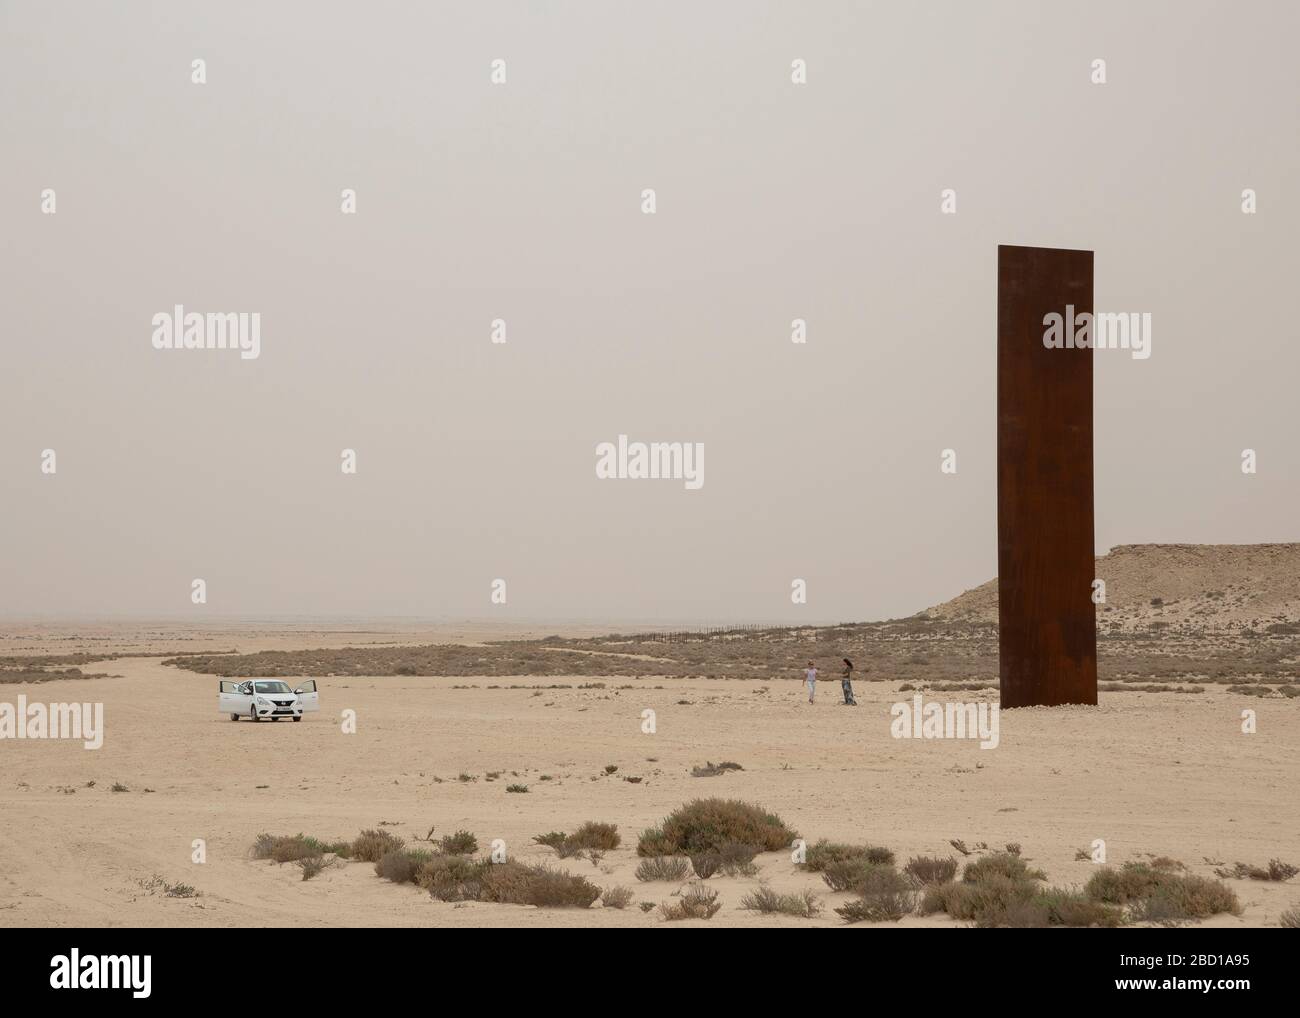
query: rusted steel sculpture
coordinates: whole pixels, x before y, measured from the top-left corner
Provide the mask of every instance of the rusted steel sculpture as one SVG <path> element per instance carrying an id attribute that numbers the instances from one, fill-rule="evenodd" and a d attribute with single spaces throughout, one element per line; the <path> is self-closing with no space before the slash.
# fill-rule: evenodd
<path id="1" fill-rule="evenodd" d="M 1045 315 L 1065 315 L 1072 304 L 1075 316 L 1093 311 L 1093 252 L 1000 245 L 998 252 L 998 502 L 1000 689 L 1002 707 L 1097 703 L 1095 607 L 1091 596 L 1094 576 L 1093 396 L 1093 350 L 1084 347 L 1050 348 L 1044 345 Z"/>

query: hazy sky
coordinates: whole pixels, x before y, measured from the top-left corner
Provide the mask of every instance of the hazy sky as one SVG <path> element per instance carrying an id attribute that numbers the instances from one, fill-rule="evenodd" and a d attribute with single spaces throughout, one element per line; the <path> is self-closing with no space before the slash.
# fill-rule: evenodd
<path id="1" fill-rule="evenodd" d="M 1278 3 L 446 3 L 60 3 L 0 2 L 0 343 L 0 614 L 311 615 L 315 614 L 828 621 L 906 615 L 996 575 L 995 269 L 998 243 L 1095 249 L 1097 307 L 1153 314 L 1151 359 L 1099 351 L 1095 372 L 1096 544 L 1300 540 L 1300 331 L 1295 317 L 1300 6 Z M 178 303 L 200 312 L 260 312 L 262 354 L 152 348 L 152 316 Z M 705 483 L 596 479 L 595 446 L 618 438 L 705 443 Z M 489 604 L 492 579 L 507 580 L 508 605 Z M 791 604 L 791 579 L 808 581 L 808 604 Z M 190 604 L 194 577 L 207 580 L 208 604 Z M 957 215 L 940 213 L 942 189 L 956 189 Z M 1258 450 L 1258 474 L 1240 472 L 1245 447 Z M 942 449 L 957 450 L 957 474 L 940 473 Z M 807 344 L 790 342 L 793 318 L 808 321 Z M 339 211 L 344 187 L 357 191 L 357 214 Z M 357 474 L 341 473 L 342 449 L 357 450 Z M 1242 189 L 1256 189 L 1258 213 L 1241 213 Z M 489 341 L 494 318 L 507 320 L 507 343 Z M 642 189 L 656 189 L 657 213 L 641 213 Z M 207 84 L 191 83 L 192 60 L 206 60 Z M 807 84 L 791 83 L 792 60 L 806 60 Z M 42 450 L 56 450 L 57 474 L 41 473 Z M 494 59 L 506 60 L 506 84 L 489 80 Z M 1090 82 L 1096 58 L 1106 60 L 1106 84 Z M 45 188 L 56 191 L 56 214 L 41 212 Z"/>

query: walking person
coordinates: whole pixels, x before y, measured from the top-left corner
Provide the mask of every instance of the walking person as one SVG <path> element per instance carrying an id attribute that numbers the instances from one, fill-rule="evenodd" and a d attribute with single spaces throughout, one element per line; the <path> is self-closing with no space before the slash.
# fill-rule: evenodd
<path id="1" fill-rule="evenodd" d="M 842 687 L 844 698 L 843 705 L 858 706 L 853 694 L 852 683 L 852 673 L 854 669 L 853 663 L 847 657 L 843 659 L 844 667 L 842 673 Z"/>
<path id="2" fill-rule="evenodd" d="M 805 672 L 805 680 L 808 692 L 808 702 L 813 705 L 814 702 L 815 688 L 817 676 L 817 670 L 812 659 L 808 663 L 808 667 Z"/>

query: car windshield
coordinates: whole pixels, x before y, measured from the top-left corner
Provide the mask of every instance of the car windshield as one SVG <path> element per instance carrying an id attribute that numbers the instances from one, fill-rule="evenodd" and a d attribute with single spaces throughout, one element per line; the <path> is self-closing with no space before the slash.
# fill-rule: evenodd
<path id="1" fill-rule="evenodd" d="M 277 681 L 260 681 L 255 684 L 255 689 L 257 693 L 286 694 L 292 692 L 286 683 Z"/>

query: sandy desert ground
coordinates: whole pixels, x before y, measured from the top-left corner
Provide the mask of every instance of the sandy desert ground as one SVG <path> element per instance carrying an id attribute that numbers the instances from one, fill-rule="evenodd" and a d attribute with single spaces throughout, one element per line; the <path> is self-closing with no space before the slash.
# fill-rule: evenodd
<path id="1" fill-rule="evenodd" d="M 216 711 L 217 678 L 162 665 L 158 656 L 102 661 L 86 668 L 115 677 L 0 686 L 3 700 L 103 701 L 107 735 L 97 752 L 67 741 L 5 741 L 0 751 L 0 926 L 551 926 L 675 926 L 636 908 L 548 909 L 481 903 L 450 904 L 377 878 L 370 863 L 340 863 L 305 883 L 296 867 L 249 859 L 249 849 L 259 832 L 347 839 L 380 823 L 409 840 L 464 828 L 526 860 L 555 859 L 532 836 L 593 820 L 617 823 L 624 841 L 595 867 L 584 859 L 560 863 L 603 886 L 628 885 L 638 901 L 669 901 L 678 885 L 635 881 L 635 836 L 681 803 L 704 794 L 738 797 L 772 809 L 804 837 L 885 844 L 899 856 L 952 854 L 950 838 L 996 846 L 1015 841 L 1055 885 L 1083 884 L 1093 864 L 1074 860 L 1076 851 L 1103 837 L 1111 862 L 1170 855 L 1207 877 L 1216 863 L 1300 861 L 1300 796 L 1296 795 L 1300 701 L 1246 698 L 1212 687 L 1196 697 L 1166 693 L 1103 693 L 1099 707 L 1004 712 L 998 749 L 981 751 L 974 742 L 899 740 L 890 737 L 890 705 L 909 698 L 896 681 L 859 682 L 857 710 L 838 706 L 838 682 L 823 682 L 816 706 L 804 703 L 800 682 L 608 678 L 604 688 L 576 688 L 600 680 L 539 678 L 344 677 L 321 680 L 323 710 L 300 725 L 234 723 Z M 827 907 L 821 918 L 764 917 L 737 907 L 758 879 L 714 878 L 723 906 L 710 925 L 844 925 L 829 908 L 848 900 L 775 853 L 759 856 L 760 878 L 779 891 L 815 889 Z M 1232 880 L 1245 912 L 1208 921 L 1206 926 L 1268 926 L 1300 902 L 1300 885 Z M 197 898 L 170 898 L 148 887 L 154 877 L 195 886 Z M 689 770 L 710 760 L 738 761 L 745 770 L 699 779 Z M 282 639 L 236 627 L 244 651 Z M 1242 735 L 1239 716 L 1246 707 L 1258 711 L 1258 734 Z M 943 917 L 912 916 L 899 925 L 958 925 Z M 343 735 L 338 714 L 355 709 L 358 731 Z M 657 711 L 657 733 L 641 733 L 641 711 Z M 206 840 L 207 863 L 191 863 L 192 841 Z M 527 794 L 506 792 L 509 783 L 527 784 Z M 136 632 L 132 646 L 153 646 Z"/>

